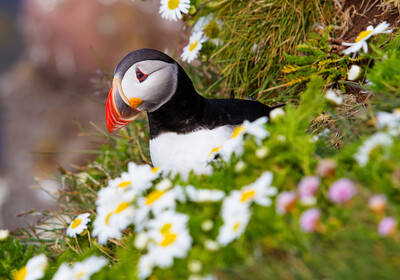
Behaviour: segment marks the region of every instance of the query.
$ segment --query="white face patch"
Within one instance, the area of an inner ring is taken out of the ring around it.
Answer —
[[[175,92],[177,84],[177,78],[178,67],[174,62],[173,64],[155,60],[145,60],[132,65],[126,72],[121,82],[122,89],[127,99],[136,98],[140,99],[144,102],[137,107],[138,110],[152,112],[156,110],[168,101]],[[137,71],[138,69],[147,76],[141,83],[137,77]]]
[[[173,172],[173,174],[179,173],[183,176],[184,180],[192,169],[197,174],[208,174],[213,170],[207,163],[210,154],[214,148],[222,146],[225,142],[231,136],[233,128],[232,126],[223,126],[215,129],[203,129],[185,134],[180,134],[168,132],[160,135],[150,141],[150,153],[153,166],[158,167],[162,166]]]

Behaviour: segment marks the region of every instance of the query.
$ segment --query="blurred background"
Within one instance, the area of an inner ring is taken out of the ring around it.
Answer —
[[[134,49],[148,47],[170,52],[176,48],[182,23],[164,21],[158,13],[160,1],[102,0],[0,0],[0,228],[13,229],[26,226],[32,221],[18,215],[34,208],[38,210],[57,207],[55,203],[45,192],[38,190],[38,185],[52,193],[60,187],[60,183],[53,179],[57,171],[57,164],[70,171],[75,172],[89,161],[94,159],[96,155],[83,152],[95,149],[101,142],[86,138],[79,128],[94,130],[92,123],[105,130],[105,103],[108,93],[98,87],[103,79],[106,88],[108,80],[103,78],[106,73],[112,73],[114,68],[125,55]]]

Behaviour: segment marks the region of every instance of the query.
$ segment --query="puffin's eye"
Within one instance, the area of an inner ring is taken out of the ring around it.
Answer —
[[[138,67],[136,70],[136,76],[139,82],[143,82],[148,76],[149,75],[144,74]]]

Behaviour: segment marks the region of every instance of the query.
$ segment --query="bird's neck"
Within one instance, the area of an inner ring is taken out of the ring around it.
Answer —
[[[150,138],[152,139],[162,133],[168,132],[185,133],[192,131],[193,125],[200,119],[204,109],[206,99],[197,93],[190,79],[184,71],[179,66],[178,79],[178,83],[174,94],[171,99],[154,112],[148,112],[148,117],[150,129]]]

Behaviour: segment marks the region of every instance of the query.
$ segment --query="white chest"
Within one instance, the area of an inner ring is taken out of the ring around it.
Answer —
[[[230,137],[233,129],[231,126],[224,126],[212,130],[206,129],[199,130],[188,134],[165,133],[160,135],[154,139],[150,141],[150,153],[153,165],[156,167],[162,166],[167,168],[175,173],[187,174],[193,169],[196,174],[206,174],[211,172],[211,168],[206,162],[212,150],[217,147],[222,146],[225,141]]]

